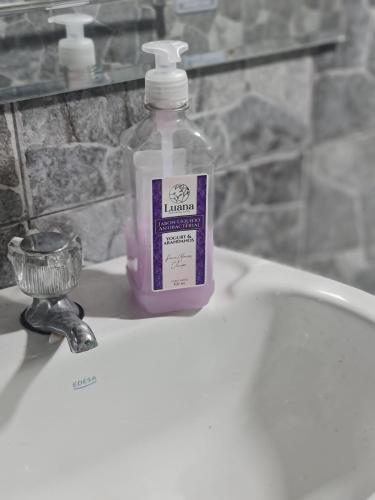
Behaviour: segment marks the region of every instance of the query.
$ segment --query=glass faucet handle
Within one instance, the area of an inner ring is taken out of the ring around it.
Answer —
[[[82,265],[82,246],[80,238],[75,235],[67,235],[56,232],[40,232],[21,238],[15,237],[8,243],[8,257],[13,267],[17,283],[24,293],[33,297],[44,298],[60,297],[69,293],[77,284]]]

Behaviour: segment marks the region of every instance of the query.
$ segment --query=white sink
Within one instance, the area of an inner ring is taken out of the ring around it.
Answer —
[[[317,276],[221,249],[216,252],[217,291],[210,305],[196,314],[151,318],[141,314],[128,294],[123,258],[85,269],[74,298],[85,306],[88,321],[97,336],[99,348],[80,355],[71,354],[66,341],[49,345],[48,338],[19,329],[18,317],[28,299],[15,288],[0,291],[0,499],[9,500],[367,500],[375,491],[375,298],[360,291]]]

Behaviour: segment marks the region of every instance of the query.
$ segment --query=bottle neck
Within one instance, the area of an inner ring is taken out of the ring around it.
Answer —
[[[168,109],[170,108],[159,108],[149,103],[145,104],[145,106],[146,110],[148,110],[151,115],[154,115],[162,113],[166,113],[172,115],[184,116],[184,115],[189,108],[189,104],[187,103],[186,103],[182,106],[174,108]]]
[[[146,104],[146,108],[149,110],[150,118],[156,120],[159,129],[164,128],[174,128],[174,124],[181,121],[186,119],[186,112],[188,109],[188,105],[185,105],[182,107],[174,109],[160,109]]]

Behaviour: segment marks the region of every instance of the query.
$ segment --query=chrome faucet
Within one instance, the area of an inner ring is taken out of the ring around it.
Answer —
[[[84,315],[82,307],[68,298],[67,294],[78,284],[78,278],[82,265],[82,247],[80,238],[74,235],[70,237],[56,232],[40,232],[21,238],[15,237],[8,243],[8,257],[13,267],[18,285],[23,292],[33,298],[33,302],[21,315],[21,323],[29,330],[45,334],[53,333],[66,336],[71,352],[80,353],[95,348],[97,344],[96,338],[90,327],[82,319]]]

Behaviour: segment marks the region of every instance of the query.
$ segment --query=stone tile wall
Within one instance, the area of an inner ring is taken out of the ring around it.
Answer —
[[[255,67],[246,62],[191,73],[191,116],[212,140],[217,152],[215,228],[217,244],[303,267],[338,279],[370,291],[375,290],[375,142],[375,50],[375,10],[368,0],[344,0],[348,20],[348,42],[333,51],[293,59],[289,58]],[[127,129],[144,115],[142,83],[132,83],[15,104],[1,109],[0,118],[0,143],[5,145],[0,151],[0,285],[12,285],[12,277],[5,256],[6,243],[13,234],[22,234],[29,228],[73,230],[84,237],[86,261],[96,262],[122,254],[125,249],[123,238],[124,198],[128,188],[127,167],[122,159]]]

